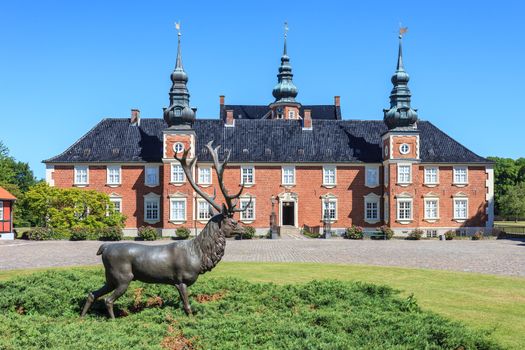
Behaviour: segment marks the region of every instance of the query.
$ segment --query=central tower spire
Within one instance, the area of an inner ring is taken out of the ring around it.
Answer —
[[[176,64],[175,68],[171,75],[172,86],[169,93],[169,97],[170,103],[169,107],[164,109],[164,119],[168,124],[170,126],[177,125],[192,124],[195,119],[195,110],[189,107],[189,99],[190,95],[187,88],[188,76],[183,69],[181,51],[181,38],[180,23],[176,23],[175,25],[178,32],[178,42]]]
[[[408,87],[409,77],[404,68],[402,53],[402,42],[403,34],[407,32],[408,28],[400,28],[399,35],[399,43],[398,56],[396,70],[391,79],[392,83],[394,86],[390,95],[390,109],[384,109],[384,120],[390,130],[398,127],[405,127],[414,125],[418,119],[417,110],[411,109],[411,93]]]
[[[281,64],[279,68],[279,73],[277,74],[278,82],[273,89],[272,94],[274,96],[275,100],[270,106],[273,112],[274,118],[287,118],[294,119],[298,118],[300,104],[295,99],[298,93],[298,89],[294,84],[292,80],[293,77],[292,68],[290,64],[290,59],[287,53],[287,39],[288,25],[285,21],[284,28],[284,42],[283,53],[281,57]]]

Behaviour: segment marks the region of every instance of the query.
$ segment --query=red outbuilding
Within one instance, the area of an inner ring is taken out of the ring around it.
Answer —
[[[13,205],[16,197],[0,186],[0,240],[9,239],[14,239],[13,228]]]

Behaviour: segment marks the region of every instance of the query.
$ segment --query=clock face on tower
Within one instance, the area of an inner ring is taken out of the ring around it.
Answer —
[[[388,157],[389,153],[389,149],[387,145],[385,145],[384,148],[384,154],[385,158]]]

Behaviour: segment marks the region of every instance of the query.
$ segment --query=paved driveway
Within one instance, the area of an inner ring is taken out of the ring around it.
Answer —
[[[418,241],[393,240],[389,241],[373,241],[369,240],[357,241],[339,239],[323,240],[280,240],[228,241],[224,261],[255,262],[305,262],[359,264],[423,268],[473,272],[503,275],[525,276],[525,242],[512,240],[499,240],[469,241],[465,240],[449,241],[424,240]],[[18,241],[0,241],[0,270],[43,267],[101,264],[101,258],[95,254],[101,242],[95,241],[72,242],[68,241],[51,241],[37,242],[16,240]],[[163,244],[169,241],[157,241],[149,244]]]

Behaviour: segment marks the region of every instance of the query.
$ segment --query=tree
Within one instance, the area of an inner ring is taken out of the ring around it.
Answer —
[[[29,211],[32,213],[35,225],[61,229],[80,228],[84,227],[89,228],[101,228],[113,226],[123,227],[125,218],[121,213],[116,211],[107,194],[102,193],[92,190],[83,190],[75,188],[61,189],[62,188],[51,187],[45,183],[38,183],[30,188],[25,195]]]
[[[510,158],[488,157],[488,159],[494,161],[494,176],[495,190],[494,188],[495,196],[495,212],[499,215],[505,215],[504,213],[506,204],[503,200],[504,196],[508,194],[511,189],[518,184],[525,182],[525,158],[521,158],[514,160]]]
[[[514,218],[516,221],[520,218],[525,218],[525,183],[521,183],[510,188],[506,194],[502,196],[501,200],[502,208],[502,213],[510,218]]]

